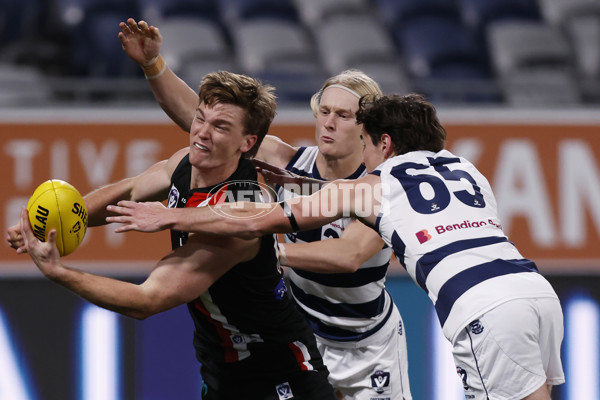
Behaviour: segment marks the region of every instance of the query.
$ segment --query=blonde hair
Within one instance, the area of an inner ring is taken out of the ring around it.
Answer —
[[[316,118],[318,111],[322,94],[327,88],[333,85],[340,85],[357,93],[361,97],[367,95],[374,96],[372,97],[384,95],[383,94],[378,84],[370,77],[362,71],[355,69],[350,69],[344,71],[339,74],[328,79],[326,81],[320,90],[312,96],[310,103],[313,114]]]

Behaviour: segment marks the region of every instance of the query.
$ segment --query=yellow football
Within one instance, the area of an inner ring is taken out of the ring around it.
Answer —
[[[48,232],[52,229],[56,229],[57,233],[56,245],[61,256],[69,255],[79,246],[83,239],[87,228],[88,218],[87,209],[83,198],[77,189],[65,181],[54,179],[45,182],[38,186],[29,200],[27,206],[30,222],[35,236],[41,241],[47,241]]]

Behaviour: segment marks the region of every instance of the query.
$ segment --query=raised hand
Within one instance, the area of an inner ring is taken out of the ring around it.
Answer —
[[[133,18],[129,18],[126,23],[122,21],[119,25],[121,32],[119,32],[118,37],[122,44],[123,49],[130,58],[140,64],[148,64],[159,55],[162,43],[162,37],[158,28],[149,25],[144,21],[136,22]]]
[[[141,203],[130,201],[119,201],[116,206],[112,205],[107,206],[107,210],[118,215],[106,217],[106,222],[111,223],[115,222],[123,225],[115,229],[115,232],[139,231],[140,232],[155,232],[169,228],[163,221],[163,217],[165,216],[169,209],[159,202],[149,202]]]

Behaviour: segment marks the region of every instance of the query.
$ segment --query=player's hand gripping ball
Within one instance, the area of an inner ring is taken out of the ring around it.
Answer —
[[[69,255],[77,248],[84,238],[88,222],[88,215],[84,199],[75,187],[65,181],[54,179],[45,182],[38,186],[29,200],[27,206],[30,221],[34,235],[41,241],[46,242],[50,229],[56,229],[57,233],[56,245],[61,256]]]

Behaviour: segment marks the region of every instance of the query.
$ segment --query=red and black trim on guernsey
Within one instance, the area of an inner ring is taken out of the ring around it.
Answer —
[[[277,263],[274,235],[267,235],[262,238],[259,252],[254,259],[236,265],[215,282],[208,290],[193,302],[187,305],[195,325],[194,343],[197,358],[202,364],[201,370],[203,378],[208,385],[221,393],[228,382],[235,385],[244,382],[278,382],[283,377],[292,377],[303,371],[321,371],[328,375],[318,352],[312,331],[295,305],[285,286],[282,272]],[[236,171],[227,179],[226,183],[204,188],[190,189],[191,165],[186,155],[173,173],[168,203],[171,208],[194,207],[236,200],[238,191],[244,190],[244,199],[248,199],[248,190],[257,190],[257,173],[251,161],[242,158]],[[188,233],[171,230],[172,248],[185,244]],[[253,201],[259,201],[257,191]]]

